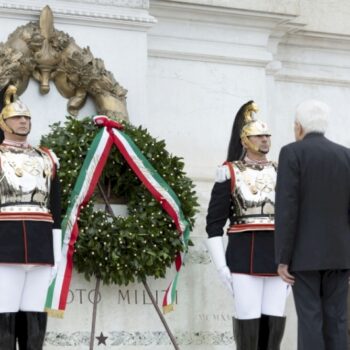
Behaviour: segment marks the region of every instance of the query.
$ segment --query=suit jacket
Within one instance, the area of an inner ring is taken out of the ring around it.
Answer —
[[[283,147],[280,153],[276,188],[275,227],[275,250],[276,262],[289,265],[291,271],[300,271],[334,269],[350,269],[350,150],[329,140],[319,133],[309,133],[301,141],[292,143]]]

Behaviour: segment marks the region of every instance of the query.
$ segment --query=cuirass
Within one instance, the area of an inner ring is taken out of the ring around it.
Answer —
[[[234,220],[234,224],[274,224],[274,207],[275,199],[276,169],[276,165],[272,163],[268,163],[264,165],[255,165],[248,164],[242,161],[232,162],[235,178],[235,184],[232,195],[233,200]]]
[[[49,156],[44,152],[32,147],[26,148],[22,148],[0,145],[0,159],[1,163],[0,176],[0,204],[1,212],[9,210],[9,208],[21,206],[26,207],[38,207],[45,211],[48,207],[50,189],[51,177],[53,169],[53,165]]]

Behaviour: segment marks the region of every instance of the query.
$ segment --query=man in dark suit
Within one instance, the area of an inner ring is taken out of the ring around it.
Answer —
[[[276,191],[276,212],[275,249],[278,266],[278,272],[284,281],[293,285],[293,291],[298,319],[298,350],[347,350],[347,298],[350,263],[350,150],[329,140],[324,136],[327,126],[329,107],[323,103],[315,100],[302,102],[297,109],[295,123],[295,137],[297,141],[283,147],[280,152]]]

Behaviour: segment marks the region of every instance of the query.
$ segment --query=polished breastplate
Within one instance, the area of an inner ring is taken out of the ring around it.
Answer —
[[[22,148],[0,145],[0,159],[1,163],[0,174],[0,212],[21,211],[33,211],[48,212],[48,207],[50,190],[51,178],[53,166],[49,156],[40,150],[32,147],[26,148]]]
[[[275,200],[276,168],[276,164],[270,163],[264,165],[255,165],[248,164],[242,161],[232,163],[235,179],[235,185],[232,193],[234,216],[233,214],[234,224],[274,224]]]

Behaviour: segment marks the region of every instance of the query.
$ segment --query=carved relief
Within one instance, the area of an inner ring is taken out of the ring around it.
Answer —
[[[128,119],[126,104],[126,96],[127,92],[114,78],[112,73],[107,71],[102,60],[94,57],[89,48],[80,48],[68,34],[54,28],[52,10],[47,6],[42,10],[39,22],[31,22],[24,26],[18,27],[9,37],[7,43],[0,43],[0,84],[1,88],[11,83],[17,86],[19,95],[24,92],[31,76],[40,83],[40,92],[45,95],[50,89],[49,83],[51,79],[62,96],[69,99],[67,108],[70,114],[76,116],[89,96],[94,100],[98,114],[104,114],[110,117],[115,117],[123,119]]]

